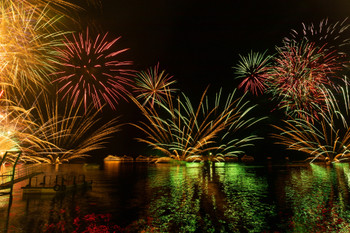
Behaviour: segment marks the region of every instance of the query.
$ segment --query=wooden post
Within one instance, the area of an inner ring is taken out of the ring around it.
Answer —
[[[32,176],[31,178],[30,176],[28,186],[31,187]]]
[[[14,179],[16,166],[20,156],[22,153],[22,151],[19,151],[15,152],[19,154],[18,155],[13,165],[12,175],[11,180],[11,184],[10,193],[12,196],[13,187],[14,183]],[[7,153],[6,151],[5,155]]]
[[[2,158],[0,165],[3,165],[4,162],[6,157],[7,157],[8,152],[7,150]]]
[[[46,180],[46,176],[44,174],[43,179],[43,183],[41,184],[45,187]]]

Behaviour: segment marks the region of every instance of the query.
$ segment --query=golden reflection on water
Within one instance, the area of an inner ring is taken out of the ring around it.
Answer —
[[[28,179],[17,183],[13,187],[12,199],[10,195],[0,196],[0,232],[46,232],[45,230],[52,224],[65,224],[66,232],[72,232],[74,228],[73,221],[78,214],[77,209],[81,207],[85,208],[88,207],[87,199],[81,195],[86,191],[82,190],[78,190],[75,192],[68,192],[63,195],[22,195],[22,188],[28,184]],[[55,176],[57,173],[62,174],[83,174],[84,170],[82,164],[62,164],[58,166],[52,165],[45,165],[43,169],[45,176]],[[32,180],[33,184],[41,181],[44,175],[40,175],[33,179]],[[87,213],[93,213],[93,210],[88,210]]]
[[[108,173],[112,174],[113,173],[118,171],[122,162],[120,161],[104,161],[104,168],[107,172]]]

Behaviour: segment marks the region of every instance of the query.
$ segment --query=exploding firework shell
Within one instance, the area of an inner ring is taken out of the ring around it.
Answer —
[[[147,134],[147,138],[138,138],[139,141],[146,143],[154,148],[175,159],[180,160],[203,159],[208,153],[212,153],[211,158],[216,159],[227,156],[237,156],[244,153],[242,149],[247,146],[253,145],[253,141],[261,138],[255,135],[244,136],[244,131],[264,118],[247,117],[255,106],[249,106],[249,102],[242,97],[235,97],[235,91],[229,94],[225,100],[221,96],[221,91],[217,93],[213,102],[210,103],[205,90],[197,107],[193,106],[189,98],[185,94],[175,100],[170,96],[167,97],[165,103],[155,101],[158,108],[151,106],[144,106],[135,99],[133,99],[148,121],[137,124],[132,124]]]
[[[255,53],[251,51],[247,56],[240,56],[240,60],[237,65],[233,67],[235,70],[235,74],[237,75],[236,79],[243,79],[243,81],[239,84],[238,88],[244,88],[245,92],[249,91],[256,95],[263,94],[267,86],[265,82],[268,77],[268,73],[270,65],[271,56],[265,56],[266,51],[263,53]]]
[[[144,100],[143,105],[150,103],[152,107],[157,99],[160,102],[164,102],[168,94],[176,91],[176,89],[169,87],[177,81],[171,80],[173,76],[169,76],[165,72],[165,70],[159,71],[159,62],[154,68],[150,68],[146,71],[142,71],[137,73],[137,77],[135,81],[134,92],[139,93],[135,98]]]
[[[52,62],[55,52],[54,48],[62,45],[61,40],[63,32],[55,30],[53,26],[57,21],[58,17],[53,17],[48,21],[45,16],[48,11],[43,10],[39,16],[35,14],[37,8],[15,7],[9,7],[5,8],[1,8],[0,17],[0,68],[1,72],[0,81],[3,89],[10,85],[20,89],[26,88],[28,86],[45,88],[49,81],[49,74],[55,70]]]
[[[287,114],[300,114],[300,112],[294,110],[303,110],[312,114],[316,114],[318,110],[318,106],[324,106],[325,102],[325,98],[323,90],[324,85],[332,86],[338,79],[336,72],[337,71],[342,69],[341,64],[337,61],[338,55],[334,52],[327,52],[322,48],[316,47],[314,43],[304,41],[301,43],[294,43],[291,45],[286,44],[285,46],[277,49],[278,53],[274,60],[274,64],[269,71],[269,76],[266,82],[269,88],[267,90],[272,93],[274,99],[279,100],[279,107],[285,109]]]
[[[66,37],[65,46],[63,49],[59,49],[58,65],[60,70],[54,74],[54,82],[59,85],[58,94],[63,94],[63,98],[68,97],[73,101],[73,105],[77,104],[80,99],[84,101],[85,110],[91,101],[98,110],[106,103],[114,110],[120,99],[127,100],[127,96],[131,94],[127,87],[133,86],[131,77],[134,77],[134,71],[130,68],[132,61],[123,61],[119,59],[119,56],[129,49],[114,50],[115,43],[121,38],[119,37],[111,41],[107,41],[107,33],[103,35],[99,34],[94,38],[90,37],[88,29],[85,33],[81,33],[77,36],[73,34],[71,40]]]
[[[279,139],[276,143],[284,145],[290,150],[292,150],[304,152],[310,156],[310,161],[312,162],[316,159],[321,159],[325,161],[335,162],[339,162],[340,160],[349,159],[350,155],[350,114],[349,83],[345,77],[342,87],[337,90],[331,90],[326,87],[323,89],[327,98],[325,102],[326,108],[318,108],[317,116],[311,114],[303,111],[303,115],[310,115],[308,116],[314,120],[305,120],[304,118],[292,117],[284,122],[285,126],[274,126],[282,133],[278,134],[274,134],[274,138]]]
[[[324,51],[335,51],[340,54],[345,54],[349,52],[350,40],[349,29],[350,25],[347,18],[342,21],[338,21],[334,23],[330,23],[327,18],[320,21],[318,25],[312,24],[314,23],[308,24],[302,23],[302,30],[300,31],[293,29],[290,34],[290,37],[286,37],[282,40],[287,44],[298,43],[304,40],[314,43],[319,47],[324,47]]]

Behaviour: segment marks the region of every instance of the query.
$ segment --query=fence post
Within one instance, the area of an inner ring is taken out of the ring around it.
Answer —
[[[17,151],[18,155],[13,165],[12,175],[11,180],[11,184],[10,193],[12,196],[13,187],[14,183],[14,179],[16,166],[20,156],[22,153],[22,151]]]

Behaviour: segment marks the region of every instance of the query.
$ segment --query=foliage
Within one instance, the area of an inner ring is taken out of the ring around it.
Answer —
[[[68,214],[65,209],[61,209],[57,214],[56,212],[57,219],[51,223],[44,226],[43,232],[48,233],[58,232],[87,233],[103,233],[112,232],[119,233],[142,232],[157,232],[156,228],[152,226],[152,218],[142,219],[134,222],[126,227],[122,227],[112,222],[112,215],[107,213],[108,214],[98,214],[94,213],[86,214],[82,214],[79,207],[76,207],[76,212],[77,216],[74,218],[73,222],[68,222],[65,220]]]

